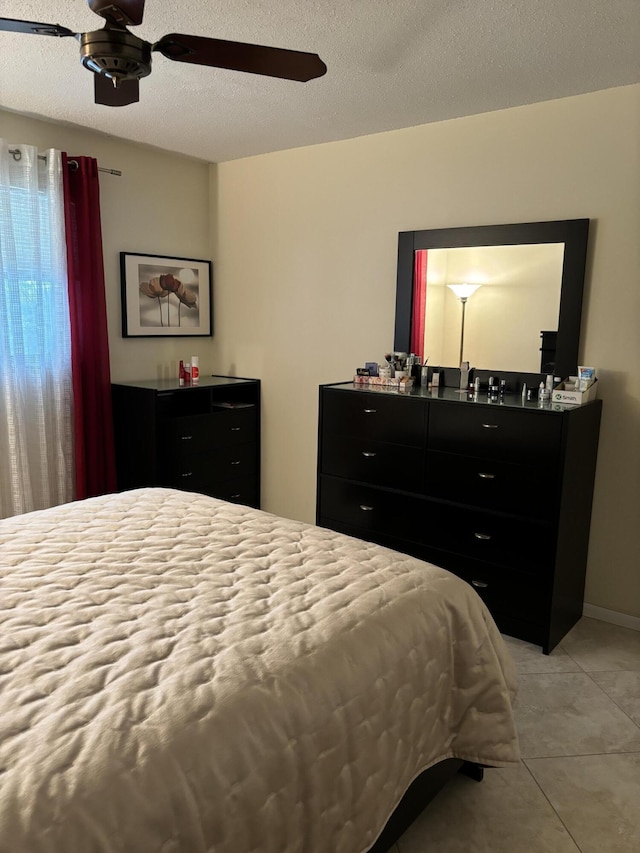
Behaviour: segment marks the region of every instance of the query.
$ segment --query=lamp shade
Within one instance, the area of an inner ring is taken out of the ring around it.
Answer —
[[[479,284],[459,283],[461,284],[449,284],[447,285],[459,299],[466,299],[472,295],[481,285]]]

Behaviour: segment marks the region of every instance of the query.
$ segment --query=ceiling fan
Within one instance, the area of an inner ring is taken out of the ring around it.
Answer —
[[[94,72],[95,103],[109,106],[123,106],[139,101],[139,79],[151,73],[151,53],[156,51],[171,60],[305,82],[326,73],[326,65],[316,54],[225,40],[173,33],[164,36],[154,44],[141,39],[130,32],[126,27],[141,25],[146,0],[87,0],[90,9],[105,20],[104,28],[84,33],[76,33],[61,25],[0,18],[0,31],[8,31],[60,37],[70,36],[79,40],[81,63]]]

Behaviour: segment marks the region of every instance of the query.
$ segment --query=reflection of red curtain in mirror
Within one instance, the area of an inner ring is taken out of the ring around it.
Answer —
[[[423,358],[424,352],[425,313],[426,301],[427,279],[427,250],[417,250],[414,255],[414,265],[412,313],[410,348],[411,352]]]

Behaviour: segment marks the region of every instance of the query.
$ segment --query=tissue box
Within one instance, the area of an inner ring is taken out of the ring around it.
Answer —
[[[560,383],[552,392],[552,402],[570,405],[580,405],[596,398],[597,394],[597,377],[592,384],[585,391],[565,389],[565,382]]]

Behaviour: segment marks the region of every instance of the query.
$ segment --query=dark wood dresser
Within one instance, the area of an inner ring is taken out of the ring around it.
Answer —
[[[219,376],[203,376],[197,385],[179,387],[177,380],[155,380],[118,383],[112,386],[118,480],[120,490],[151,486],[163,486],[192,491],[260,508],[260,380]]]
[[[582,615],[584,586],[601,408],[600,400],[571,408],[509,396],[491,402],[484,393],[475,397],[444,387],[433,395],[421,387],[406,393],[344,383],[320,386],[317,524],[381,544],[435,563],[467,580],[483,598],[502,632],[542,646],[547,654]]]

